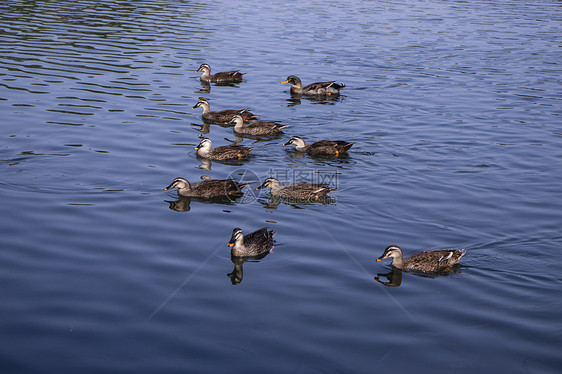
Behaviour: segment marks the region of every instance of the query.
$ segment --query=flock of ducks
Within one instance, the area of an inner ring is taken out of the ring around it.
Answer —
[[[389,245],[377,261],[392,258],[391,267],[401,270],[436,274],[450,271],[459,264],[459,259],[465,255],[465,249],[443,249],[424,251],[415,253],[406,259],[398,245]],[[208,100],[200,99],[192,109],[203,108],[202,117],[203,121],[233,124],[235,133],[256,136],[271,136],[281,134],[288,126],[276,122],[258,120],[256,115],[245,109],[230,109],[212,112]],[[177,189],[178,195],[186,197],[209,198],[229,196],[239,196],[243,194],[242,188],[250,183],[240,183],[231,179],[217,180],[209,179],[193,184],[183,178],[176,178],[164,190]],[[265,227],[245,235],[239,227],[234,229],[228,245],[231,249],[231,256],[240,258],[262,256],[273,249],[275,232]],[[336,188],[324,184],[303,182],[292,183],[284,186],[275,178],[267,178],[256,190],[270,188],[270,196],[285,199],[317,200]],[[347,153],[354,143],[340,140],[321,140],[308,144],[300,136],[294,136],[282,146],[294,145],[296,150],[313,156],[318,155],[340,156]],[[212,148],[212,141],[204,136],[196,148],[197,156],[206,159],[217,160],[246,159],[254,148],[235,144]],[[282,82],[291,84],[290,92],[294,95],[323,96],[336,96],[345,86],[334,81],[313,83],[303,86],[301,80],[296,76],[292,75]],[[202,63],[196,72],[201,73],[200,80],[204,83],[216,83],[229,84],[242,82],[245,73],[235,70],[211,74],[211,66]]]

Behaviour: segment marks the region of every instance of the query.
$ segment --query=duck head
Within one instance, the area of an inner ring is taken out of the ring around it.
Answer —
[[[259,190],[263,188],[276,188],[280,187],[280,183],[277,179],[273,178],[270,177],[270,178],[265,179],[262,185],[256,188],[256,190]]]
[[[288,83],[289,83],[293,85],[301,85],[301,81],[297,76],[291,75],[289,76],[288,76],[286,80],[279,83],[283,84]]]
[[[199,68],[195,72],[211,73],[211,69],[209,65],[205,63],[203,64],[201,64]]]
[[[191,185],[190,184],[186,179],[180,177],[176,177],[170,185],[165,188],[164,191],[171,189],[177,188],[178,189],[191,189]]]
[[[397,245],[389,245],[385,250],[383,254],[378,258],[377,257],[377,262],[390,257],[398,259],[401,259],[403,255],[401,248]]]
[[[241,229],[239,228],[238,228],[233,229],[233,230],[231,238],[228,244],[226,245],[229,247],[233,247],[236,245],[242,245],[243,241],[243,234]]]
[[[291,144],[296,146],[298,148],[307,146],[304,140],[300,137],[298,136],[294,136],[286,143],[282,145],[284,146],[291,145]]]

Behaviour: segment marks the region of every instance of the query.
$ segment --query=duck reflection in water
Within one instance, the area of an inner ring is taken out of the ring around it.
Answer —
[[[231,249],[231,261],[235,264],[233,272],[228,274],[231,279],[233,285],[241,282],[243,277],[243,264],[248,261],[258,261],[263,258],[272,251],[274,242],[273,238],[276,232],[265,227],[246,235],[245,236],[240,228],[233,229],[232,235],[228,245]]]
[[[336,199],[332,197],[328,196],[319,196],[317,199],[313,198],[300,198],[285,198],[278,196],[274,195],[270,195],[268,199],[263,198],[259,198],[258,202],[262,204],[264,208],[269,209],[275,209],[281,204],[289,205],[296,209],[304,209],[302,206],[317,204],[322,204],[327,205],[332,204],[336,204]]]
[[[402,279],[402,270],[393,267],[389,273],[378,273],[376,277],[374,278],[377,282],[381,283],[386,286],[391,287],[398,287],[401,285]],[[378,277],[386,277],[388,281],[383,281]]]
[[[234,196],[227,196],[207,198],[193,198],[189,197],[179,196],[177,200],[165,200],[165,202],[169,204],[169,209],[178,212],[186,212],[190,211],[191,207],[191,201],[195,200],[200,203],[207,204],[237,205],[238,200],[244,195],[242,194]]]
[[[246,262],[260,262],[260,260],[266,257],[270,253],[267,252],[257,256],[249,256],[245,257],[235,256],[231,256],[231,260],[234,265],[233,272],[226,274],[231,280],[232,285],[236,285],[242,282],[243,276],[243,264]]]
[[[302,103],[302,99],[308,100],[311,104],[330,105],[334,105],[338,102],[343,102],[345,95],[319,96],[307,96],[300,94],[295,94],[291,93],[290,97],[285,100],[287,103],[287,107],[291,107],[303,104]]]

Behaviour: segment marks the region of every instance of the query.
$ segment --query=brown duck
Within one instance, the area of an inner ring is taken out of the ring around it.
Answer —
[[[196,148],[198,156],[209,159],[216,160],[241,159],[248,158],[250,151],[254,149],[254,147],[248,147],[237,145],[228,145],[212,148],[212,143],[210,139],[206,138],[202,138],[199,144]]]
[[[186,179],[179,177],[174,179],[172,183],[163,190],[166,190],[177,188],[179,196],[209,198],[215,197],[224,196],[243,195],[241,189],[250,183],[245,183],[243,184],[233,180],[228,179],[224,180],[216,180],[208,179],[191,185]]]
[[[264,188],[270,188],[270,194],[273,196],[277,196],[286,199],[310,199],[317,200],[321,197],[326,195],[335,188],[329,186],[324,184],[319,184],[304,182],[298,182],[283,186],[280,183],[277,179],[269,177],[265,180],[262,185],[256,188],[256,190]]]
[[[201,72],[200,80],[205,82],[222,83],[237,83],[242,82],[243,76],[247,73],[241,73],[237,70],[234,71],[220,72],[211,75],[211,67],[207,64],[201,64],[199,68],[194,72]]]
[[[255,119],[258,117],[247,109],[228,109],[220,111],[211,111],[210,106],[207,100],[201,99],[191,109],[195,109],[200,107],[203,108],[202,118],[206,121],[211,122],[221,122],[226,123],[230,121],[234,115],[239,115],[246,121],[251,119]]]
[[[271,251],[273,247],[273,238],[276,232],[265,227],[244,236],[240,228],[235,228],[232,233],[228,246],[231,247],[231,256],[241,257],[252,256],[256,256]]]
[[[464,249],[441,249],[424,251],[415,253],[407,258],[403,258],[403,254],[401,248],[396,245],[391,245],[386,248],[384,252],[377,260],[377,262],[390,257],[392,258],[392,266],[405,271],[417,271],[429,273],[434,273],[445,272],[450,270],[459,263],[460,258],[464,256],[466,252]]]
[[[291,144],[296,146],[295,149],[300,152],[305,152],[311,155],[333,155],[338,156],[344,153],[347,153],[354,143],[338,140],[333,141],[331,140],[320,140],[310,144],[305,142],[302,138],[297,136],[293,136],[287,143],[283,144],[283,146],[291,145]]]
[[[334,81],[324,82],[320,82],[312,83],[303,87],[301,80],[297,77],[291,74],[285,81],[281,82],[283,84],[288,83],[292,84],[290,90],[291,94],[317,96],[328,95],[326,96],[335,95],[339,95],[341,89],[347,87],[343,84],[339,84]]]
[[[276,122],[270,121],[262,121],[256,120],[249,122],[245,123],[242,117],[236,114],[229,123],[231,124],[235,124],[234,131],[240,134],[246,134],[255,136],[259,136],[274,135],[282,133],[284,129],[290,125],[283,125]]]

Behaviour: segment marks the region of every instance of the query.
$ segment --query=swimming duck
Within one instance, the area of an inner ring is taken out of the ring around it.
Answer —
[[[208,198],[221,196],[242,195],[241,188],[242,188],[250,183],[240,183],[231,179],[221,180],[216,180],[208,179],[191,185],[186,179],[179,177],[174,179],[172,183],[164,189],[166,191],[177,187],[179,196],[192,197],[197,197]]]
[[[377,260],[377,262],[392,256],[392,266],[402,270],[408,271],[411,270],[430,273],[446,272],[459,263],[460,258],[465,255],[466,251],[463,249],[445,249],[431,250],[414,253],[408,258],[403,258],[403,254],[401,248],[396,245],[390,245],[385,250],[383,254]]]
[[[239,115],[245,120],[254,119],[258,117],[246,109],[241,109],[237,110],[233,109],[229,109],[220,111],[211,111],[210,106],[207,100],[201,99],[191,109],[195,109],[199,107],[203,108],[202,118],[206,121],[215,122],[227,122],[231,120],[234,115]]]
[[[219,72],[211,75],[211,67],[207,64],[201,64],[199,68],[195,72],[202,72],[200,79],[205,82],[222,83],[237,83],[242,82],[243,76],[247,73],[241,73],[237,70],[235,71]]]
[[[296,146],[296,150],[300,152],[306,152],[311,155],[333,155],[338,156],[343,153],[347,153],[354,143],[353,142],[349,142],[337,140],[338,141],[324,140],[320,140],[313,143],[307,144],[302,138],[297,136],[293,136],[287,143],[283,144],[283,146],[291,145],[292,144]]]
[[[248,147],[237,145],[229,145],[221,146],[211,149],[212,143],[210,139],[203,137],[199,144],[195,149],[197,150],[197,155],[201,157],[216,160],[241,159],[249,157],[249,152],[255,147]]]
[[[283,132],[284,129],[290,125],[282,125],[278,123],[271,121],[262,121],[256,120],[245,124],[243,118],[239,115],[235,115],[229,123],[231,124],[235,124],[234,131],[241,134],[245,134],[257,136],[266,135],[275,135]]]
[[[345,84],[339,84],[334,81],[326,82],[320,82],[312,83],[303,87],[301,80],[297,77],[291,74],[285,81],[281,82],[283,84],[288,83],[292,84],[290,91],[292,94],[303,95],[339,95],[339,90],[346,88]]]
[[[269,177],[265,180],[262,185],[256,188],[256,190],[264,188],[270,188],[270,193],[272,196],[276,196],[287,199],[311,199],[318,200],[321,196],[325,196],[331,191],[335,189],[324,184],[316,184],[305,182],[297,182],[282,187],[280,183],[277,179]]]
[[[273,247],[273,238],[276,231],[270,230],[266,227],[265,227],[244,236],[240,228],[235,228],[232,233],[228,246],[231,247],[231,255],[237,257],[256,256],[271,251]]]

